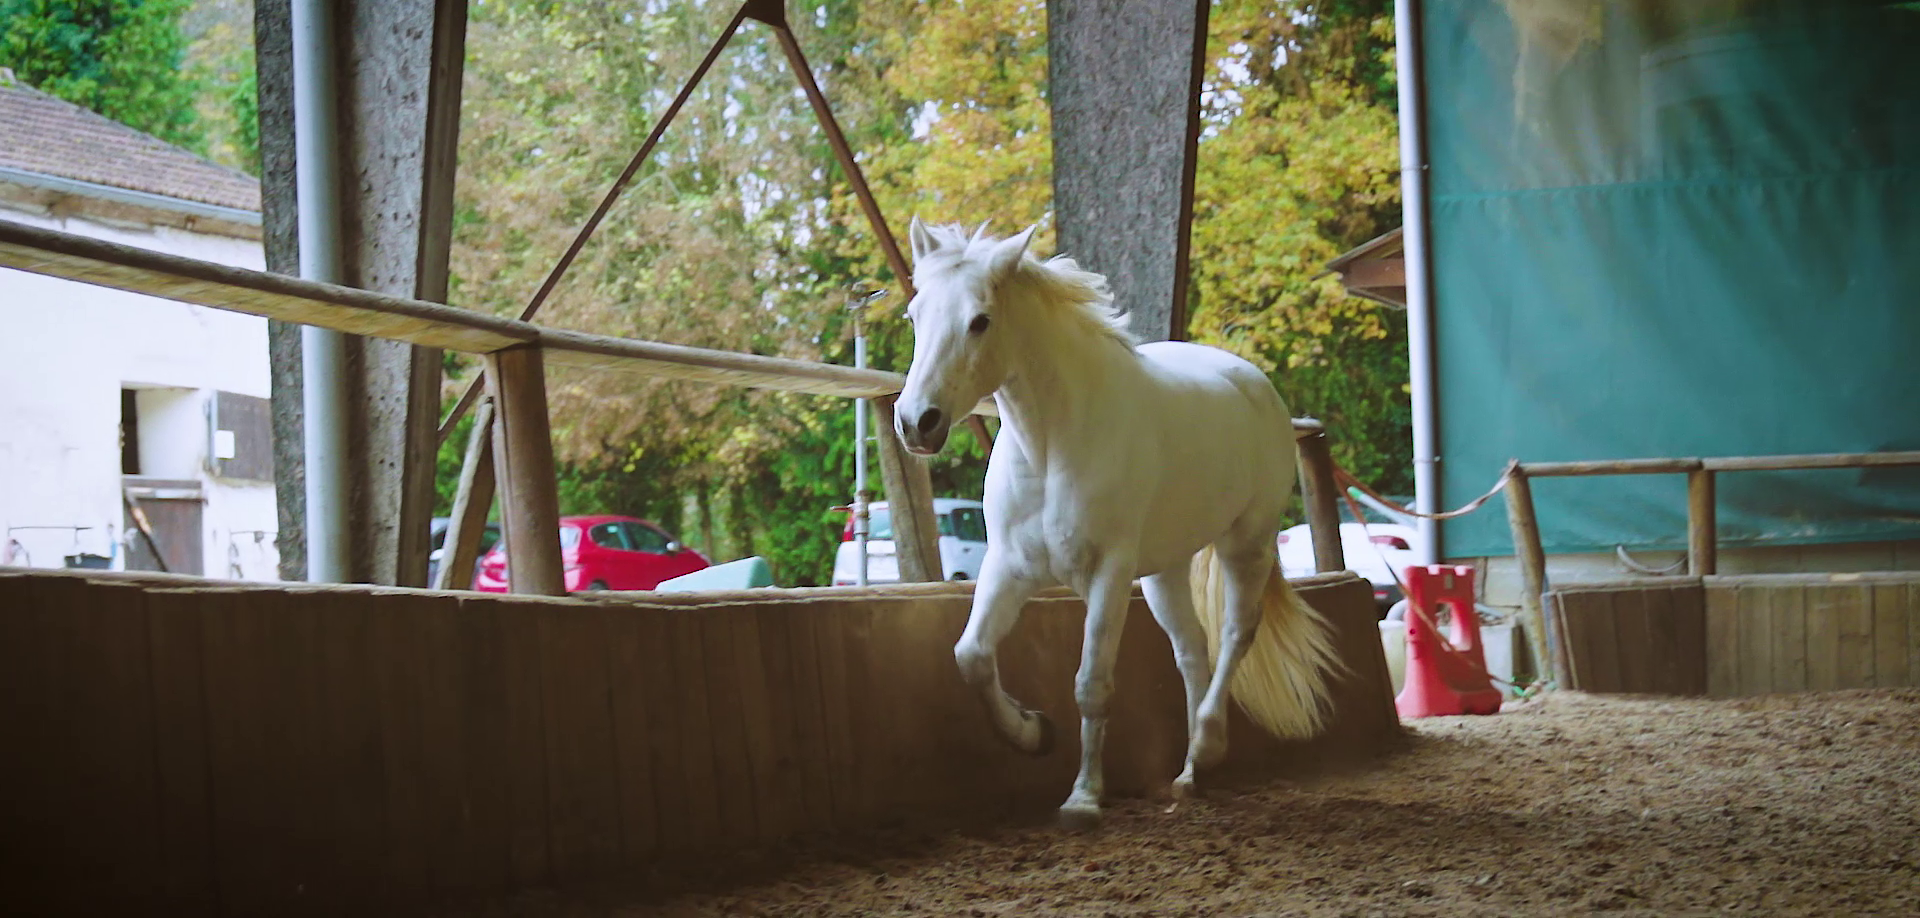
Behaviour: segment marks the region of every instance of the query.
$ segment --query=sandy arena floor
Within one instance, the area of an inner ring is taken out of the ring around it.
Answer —
[[[1229,916],[1758,915],[1920,915],[1920,690],[1889,689],[1723,701],[1601,697],[1562,692],[1497,716],[1414,721],[1409,749],[1363,771],[1212,795],[1168,813],[1166,802],[1121,801],[1100,831],[1084,835],[1041,826],[960,833],[894,833],[811,842],[707,864],[658,878],[649,893],[609,897],[530,895],[485,913],[518,918],[753,916]]]

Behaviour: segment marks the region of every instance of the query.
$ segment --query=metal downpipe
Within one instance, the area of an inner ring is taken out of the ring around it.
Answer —
[[[326,0],[292,0],[291,15],[299,268],[301,278],[337,284],[343,280],[339,199],[336,6]],[[345,582],[349,576],[349,532],[347,521],[349,501],[346,335],[336,331],[308,326],[302,328],[302,361],[307,579],[313,582]]]
[[[1417,0],[1395,0],[1396,51],[1403,214],[1402,239],[1406,271],[1412,434],[1416,511],[1429,514],[1439,512],[1442,499],[1439,474],[1437,393],[1431,285],[1432,271],[1429,227],[1423,69],[1420,36],[1420,5]],[[1445,557],[1438,520],[1418,519],[1422,547],[1421,563],[1432,564]]]

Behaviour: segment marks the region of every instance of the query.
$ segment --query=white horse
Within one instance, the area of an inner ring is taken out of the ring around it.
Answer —
[[[895,429],[910,451],[929,456],[943,448],[953,423],[993,394],[1004,422],[989,459],[984,502],[989,538],[967,626],[954,651],[964,680],[981,692],[997,732],[1022,751],[1042,756],[1053,747],[1052,726],[1044,714],[1023,708],[1001,688],[995,648],[1013,627],[1025,601],[1044,587],[1066,584],[1087,601],[1085,636],[1075,695],[1082,718],[1080,771],[1060,817],[1073,826],[1098,822],[1104,787],[1101,755],[1117,650],[1134,579],[1139,576],[1155,619],[1169,636],[1184,683],[1190,732],[1185,766],[1173,784],[1177,797],[1193,793],[1195,772],[1224,756],[1229,690],[1262,727],[1282,738],[1313,736],[1326,718],[1326,674],[1336,663],[1327,624],[1279,575],[1275,539],[1294,484],[1297,455],[1289,411],[1269,380],[1252,364],[1219,349],[1177,341],[1136,345],[1113,306],[1105,279],[1061,255],[1043,262],[1026,253],[1034,229],[1001,240],[954,226],[926,226],[915,217],[910,230],[917,293],[907,308],[915,333],[914,359],[895,409]]]

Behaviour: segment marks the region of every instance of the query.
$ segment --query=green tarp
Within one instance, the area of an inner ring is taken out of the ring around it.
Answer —
[[[1591,0],[1430,0],[1423,19],[1443,503],[1457,504],[1485,490],[1508,461],[1920,450],[1920,5],[1833,0],[1634,2]],[[1832,542],[1920,537],[1920,469],[1721,474],[1720,533],[1724,544]],[[1684,547],[1686,499],[1682,475],[1540,480],[1535,487],[1543,539],[1549,552]],[[1498,504],[1445,526],[1445,553],[1458,557],[1512,552]]]

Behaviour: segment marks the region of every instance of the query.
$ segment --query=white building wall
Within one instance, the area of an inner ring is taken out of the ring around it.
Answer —
[[[209,465],[208,403],[217,389],[264,398],[271,394],[266,319],[0,268],[0,532],[9,529],[37,567],[60,567],[64,556],[78,550],[112,557],[115,570],[124,568],[126,552],[119,435],[122,387],[142,389],[141,475],[196,480],[206,500],[203,519],[205,575],[231,578],[230,551],[238,554],[240,577],[277,580],[276,511],[272,484],[214,478]],[[0,218],[227,265],[260,269],[264,261],[258,241],[1,208]],[[19,529],[28,526],[92,527],[83,531]],[[0,561],[5,558],[6,538],[0,536]]]

